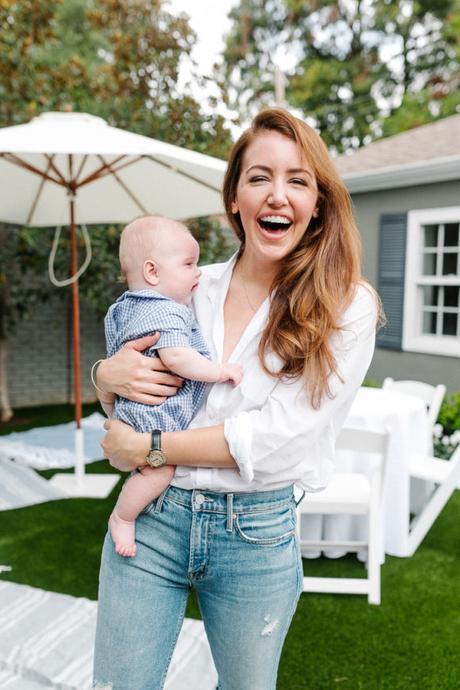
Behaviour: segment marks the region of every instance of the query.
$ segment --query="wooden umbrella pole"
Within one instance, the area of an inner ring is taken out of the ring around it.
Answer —
[[[80,355],[80,320],[79,297],[79,284],[77,278],[72,283],[72,312],[73,334],[73,348],[74,382],[75,418],[78,430],[81,425],[82,410],[81,395]],[[75,204],[73,193],[70,198],[70,230],[71,252],[71,275],[76,276],[78,269],[77,240],[76,237],[75,212]]]

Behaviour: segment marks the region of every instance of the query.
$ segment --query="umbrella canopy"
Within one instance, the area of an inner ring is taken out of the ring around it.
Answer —
[[[225,162],[209,156],[109,126],[103,119],[85,113],[51,112],[40,115],[29,123],[0,129],[0,221],[22,225],[45,226],[69,224],[71,245],[71,274],[75,277],[72,286],[75,417],[77,426],[76,443],[76,472],[79,483],[78,495],[84,495],[82,478],[84,473],[83,444],[80,426],[81,415],[78,268],[76,224],[125,223],[140,215],[153,213],[180,219],[223,213],[223,206],[220,192],[225,169]]]
[[[155,213],[179,219],[223,213],[223,207],[220,191],[225,169],[225,161],[110,126],[101,118],[82,113],[50,113],[41,114],[29,123],[0,129],[0,176],[3,192],[0,201],[0,217],[2,221],[37,226],[49,226],[68,222],[68,192],[73,189],[78,192],[75,199],[75,216],[78,224],[126,222],[141,214]]]

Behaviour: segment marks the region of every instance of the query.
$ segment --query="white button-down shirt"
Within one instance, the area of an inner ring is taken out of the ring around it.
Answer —
[[[190,427],[198,428],[224,423],[224,435],[239,469],[223,469],[178,467],[172,484],[185,489],[198,488],[226,492],[258,491],[278,489],[294,483],[308,492],[323,489],[332,473],[335,440],[370,364],[374,350],[377,307],[375,298],[365,286],[359,284],[352,302],[343,315],[342,330],[334,335],[332,345],[340,376],[331,376],[330,385],[333,398],[324,397],[319,409],[312,409],[303,380],[280,380],[265,373],[259,363],[258,350],[260,338],[268,317],[269,299],[265,300],[246,328],[228,360],[243,365],[244,376],[240,385],[235,388],[229,383],[209,385],[200,409]],[[194,298],[194,308],[198,322],[214,360],[222,361],[224,334],[224,304],[236,258],[234,255],[227,263],[204,267],[199,287]],[[267,361],[272,371],[282,363],[275,355],[269,353]]]

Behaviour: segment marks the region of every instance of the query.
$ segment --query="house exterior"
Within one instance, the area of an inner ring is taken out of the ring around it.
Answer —
[[[434,384],[444,383],[451,392],[460,390],[460,114],[449,117],[370,144],[351,154],[338,157],[335,162],[351,194],[356,218],[363,240],[365,275],[380,292],[388,324],[378,334],[376,353],[368,375],[382,381],[387,375],[397,379],[415,379]]]

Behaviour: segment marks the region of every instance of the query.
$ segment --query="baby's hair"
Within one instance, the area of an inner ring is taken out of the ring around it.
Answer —
[[[181,230],[190,233],[189,229],[184,223],[159,215],[146,215],[133,219],[123,230],[120,237],[119,253],[119,257],[121,272],[119,280],[123,282],[128,282],[128,277],[137,271],[141,270],[144,260],[155,250],[155,246],[159,240],[159,235],[161,231],[171,229]]]

